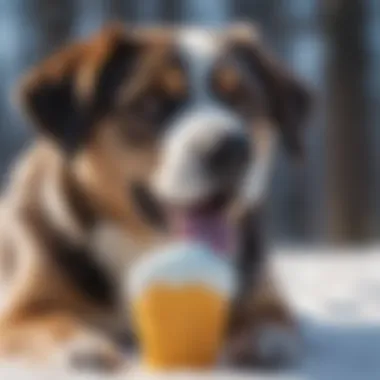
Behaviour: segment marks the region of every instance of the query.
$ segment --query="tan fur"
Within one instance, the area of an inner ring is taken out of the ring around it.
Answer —
[[[89,139],[68,163],[63,152],[58,148],[57,142],[45,136],[49,125],[44,125],[34,114],[30,99],[38,88],[59,86],[69,77],[71,94],[82,107],[90,106],[96,96],[96,84],[108,59],[119,45],[129,41],[121,27],[117,26],[103,31],[91,39],[67,47],[32,71],[22,84],[23,105],[43,132],[38,140],[24,155],[13,170],[9,183],[1,202],[0,229],[0,287],[4,295],[0,311],[0,355],[46,357],[67,362],[78,358],[111,367],[121,364],[120,355],[110,338],[110,334],[128,324],[126,300],[121,291],[125,270],[143,251],[169,237],[147,222],[137,208],[130,189],[126,188],[126,183],[147,182],[157,160],[157,147],[148,138],[143,149],[134,148],[132,143],[126,150],[117,125],[117,118],[114,114],[98,117]],[[149,59],[142,53],[139,63],[144,69],[126,86],[111,94],[113,105],[126,104],[141,93],[160,87],[176,96],[184,95],[188,87],[180,67],[170,64],[168,44],[169,31],[138,30],[128,38],[138,38],[143,41],[143,51],[148,51],[152,38],[156,41],[154,58]],[[92,257],[113,279],[117,287],[117,306],[108,308],[98,304],[80,292],[69,278],[65,277],[62,269],[52,258],[61,248],[57,238],[88,249]],[[293,329],[293,318],[275,289],[269,276],[264,276],[259,286],[255,285],[241,303],[237,305],[231,327],[231,339],[261,326],[271,320]],[[74,212],[73,201],[69,196],[70,189],[80,192],[86,211],[97,216],[98,228],[90,231]],[[220,84],[227,93],[235,95],[241,83],[236,71],[221,72]],[[243,355],[252,348],[249,341],[235,355]],[[246,30],[237,28],[235,32],[246,42]],[[245,89],[244,94],[252,95],[255,89]]]
[[[133,180],[139,180],[143,181],[147,179],[155,158],[154,152],[148,150],[141,153],[123,149],[112,128],[101,128],[89,145],[78,156],[73,164],[73,169],[81,186],[86,189],[86,193],[93,202],[99,213],[116,221],[130,233],[134,234],[137,240],[141,240],[141,244],[150,243],[151,239],[158,238],[156,230],[152,229],[138,213],[132,199],[128,195],[128,190],[125,185]]]
[[[0,343],[0,354],[3,358],[8,357],[16,358],[29,365],[44,365],[58,367],[76,366],[78,369],[82,368],[98,370],[114,370],[124,365],[122,355],[115,345],[95,330],[91,328],[74,315],[59,311],[26,318],[16,323],[9,323],[1,326],[2,330],[2,339]]]
[[[38,235],[34,229],[32,235],[27,226],[16,219],[31,204],[36,213],[44,213],[46,206],[39,197],[40,193],[41,179],[51,176],[60,179],[58,174],[62,169],[59,156],[53,148],[38,143],[23,159],[14,173],[15,182],[3,201],[7,206],[6,215],[11,215],[12,219],[7,218],[7,224],[12,228],[2,229],[2,240],[3,245],[10,240],[11,244],[8,249],[15,247],[16,260],[17,264],[11,273],[0,279],[2,285],[10,285],[0,317],[0,328],[3,332],[0,347],[0,352],[4,355],[32,356],[33,360],[42,358],[51,354],[53,347],[63,355],[67,342],[77,336],[90,342],[95,337],[106,345],[113,345],[96,332],[87,332],[89,326],[96,325],[108,326],[113,325],[122,326],[123,322],[117,311],[108,311],[100,309],[77,293],[70,283],[61,278],[59,269],[46,261],[40,251],[44,249],[43,237]],[[254,287],[237,312],[231,326],[232,339],[246,333],[247,329],[259,329],[262,323],[275,322],[293,329],[293,317],[275,288],[272,279],[265,276],[258,287]],[[101,257],[107,270],[111,270],[115,277],[124,275],[123,265],[130,265],[136,259],[136,252],[142,252],[142,246],[150,246],[152,240],[142,242],[132,249],[135,253],[131,256],[125,253],[132,248],[131,241],[135,244],[139,233],[138,228],[144,229],[146,225],[138,219],[138,214],[131,213],[132,220],[125,221],[125,240],[117,242],[116,239],[123,235],[123,226],[116,235],[111,231],[112,235],[109,240],[103,235],[102,242],[105,246]],[[118,355],[116,350],[107,349],[104,356],[96,351],[106,367],[109,360],[121,364],[117,359]],[[59,218],[66,215],[55,215],[57,219],[50,222],[60,225]],[[102,184],[110,184],[109,179],[97,180]],[[100,206],[107,207],[110,213],[114,210],[111,204]],[[65,354],[69,357],[74,349],[70,347]],[[122,262],[114,259],[117,253],[122,258]],[[1,249],[0,254],[7,254],[7,250]],[[234,356],[243,355],[238,349]],[[33,337],[30,339],[22,339],[29,334]],[[116,186],[105,186],[109,189],[119,188]],[[106,191],[108,189],[96,189],[96,192]],[[100,164],[107,164],[101,160]],[[107,247],[112,253],[107,252]]]
[[[262,365],[266,364],[261,356],[262,355],[257,348],[257,340],[260,335],[262,329],[269,328],[274,326],[290,333],[295,339],[299,339],[299,333],[297,324],[293,313],[287,304],[282,294],[276,289],[275,282],[270,273],[266,273],[261,278],[258,283],[253,287],[244,300],[236,305],[230,324],[230,328],[227,346],[228,360],[237,365],[243,364],[245,365],[255,363]],[[281,357],[276,359],[282,359]]]

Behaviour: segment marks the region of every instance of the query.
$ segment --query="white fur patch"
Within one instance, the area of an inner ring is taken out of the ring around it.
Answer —
[[[83,228],[73,214],[63,193],[60,181],[59,171],[53,171],[45,177],[42,184],[42,189],[41,196],[43,200],[41,203],[45,210],[45,211],[62,231],[72,238],[80,240],[84,239],[85,231],[84,233]]]
[[[191,102],[173,121],[163,139],[161,162],[159,164],[153,180],[153,186],[160,197],[181,204],[194,202],[207,196],[214,190],[212,182],[202,168],[202,152],[206,152],[221,138],[230,131],[242,129],[242,122],[239,117],[217,101],[209,91],[209,76],[213,67],[221,52],[220,40],[216,31],[194,28],[196,29],[186,29],[179,33],[178,40],[179,49],[187,64],[189,77]]]
[[[185,60],[189,78],[190,94],[191,102],[172,121],[171,125],[167,129],[167,134],[163,136],[161,159],[153,176],[153,187],[160,198],[181,205],[188,205],[203,199],[213,193],[218,185],[210,177],[203,166],[202,153],[206,153],[228,133],[246,133],[245,129],[249,128],[241,117],[219,101],[210,91],[210,75],[215,64],[221,56],[223,47],[220,36],[220,31],[196,28],[179,31],[177,42],[181,53]],[[261,126],[259,122],[257,126],[253,125],[255,149],[254,159],[243,181],[238,202],[245,208],[252,208],[263,200],[269,183],[276,147],[277,136],[274,128],[270,125]]]
[[[206,153],[221,138],[230,131],[239,128],[239,125],[233,117],[222,109],[215,109],[207,111],[206,109],[192,112],[180,118],[177,125],[165,136],[162,149],[161,160],[153,179],[155,188],[158,195],[162,198],[179,203],[190,203],[208,195],[215,190],[214,187],[218,185],[212,182],[202,166],[202,153]]]
[[[243,182],[239,201],[242,203],[243,208],[253,208],[257,205],[263,202],[268,189],[274,163],[275,156],[277,149],[277,141],[278,139],[277,132],[273,126],[269,125],[261,125],[254,131],[255,157],[254,161],[251,165]]]

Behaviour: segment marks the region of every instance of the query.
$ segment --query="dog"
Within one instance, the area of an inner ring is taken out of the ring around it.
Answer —
[[[2,197],[0,237],[0,282],[2,289],[0,355],[58,365],[90,369],[114,369],[129,364],[124,349],[133,337],[125,290],[126,269],[155,245],[163,243],[180,234],[178,226],[209,220],[220,226],[228,227],[219,242],[225,247],[235,246],[233,259],[239,274],[239,291],[234,303],[225,350],[227,362],[233,365],[274,365],[291,362],[299,348],[299,335],[295,317],[275,285],[267,267],[265,245],[262,229],[267,190],[275,153],[280,142],[293,157],[302,155],[303,126],[310,109],[311,99],[308,89],[276,59],[270,56],[254,25],[236,24],[221,30],[186,27],[143,28],[113,24],[87,39],[67,46],[30,71],[22,81],[18,92],[21,106],[37,130],[37,138],[16,162]]]

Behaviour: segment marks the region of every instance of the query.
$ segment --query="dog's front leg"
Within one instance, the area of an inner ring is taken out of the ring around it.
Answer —
[[[247,214],[242,218],[240,228],[240,255],[238,259],[238,268],[240,275],[240,292],[235,303],[230,325],[230,334],[227,346],[227,358],[232,364],[263,366],[272,368],[292,364],[298,356],[300,349],[300,338],[298,328],[294,316],[280,293],[276,288],[274,281],[268,271],[265,254],[266,249],[264,244],[263,219],[261,211],[258,210]]]
[[[81,321],[73,315],[64,311],[58,311],[40,315],[31,316],[11,322],[0,324],[0,354],[2,359],[10,359],[33,365],[37,364],[57,368],[75,369],[87,371],[110,371],[123,368],[127,363],[119,348],[108,338]]]
[[[31,233],[28,227],[20,223],[15,223],[12,230],[12,237],[17,244],[17,249],[11,251],[13,264],[7,272],[0,270],[0,282],[3,298],[0,313],[0,359],[15,359],[22,362],[40,362],[55,366],[78,367],[85,369],[98,369],[111,370],[124,365],[125,359],[119,348],[101,328],[96,327],[96,320],[103,319],[104,311],[85,297],[73,287],[61,273],[58,267],[49,258],[48,252],[42,250],[46,247],[40,243],[36,235]],[[9,253],[4,248],[0,246],[0,256]]]

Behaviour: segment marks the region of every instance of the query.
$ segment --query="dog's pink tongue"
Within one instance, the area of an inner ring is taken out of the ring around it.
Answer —
[[[234,230],[223,215],[216,213],[184,213],[176,216],[175,227],[176,233],[180,238],[184,238],[193,241],[198,241],[209,245],[215,252],[224,256],[230,256],[235,250],[235,244],[236,240],[234,235]]]

